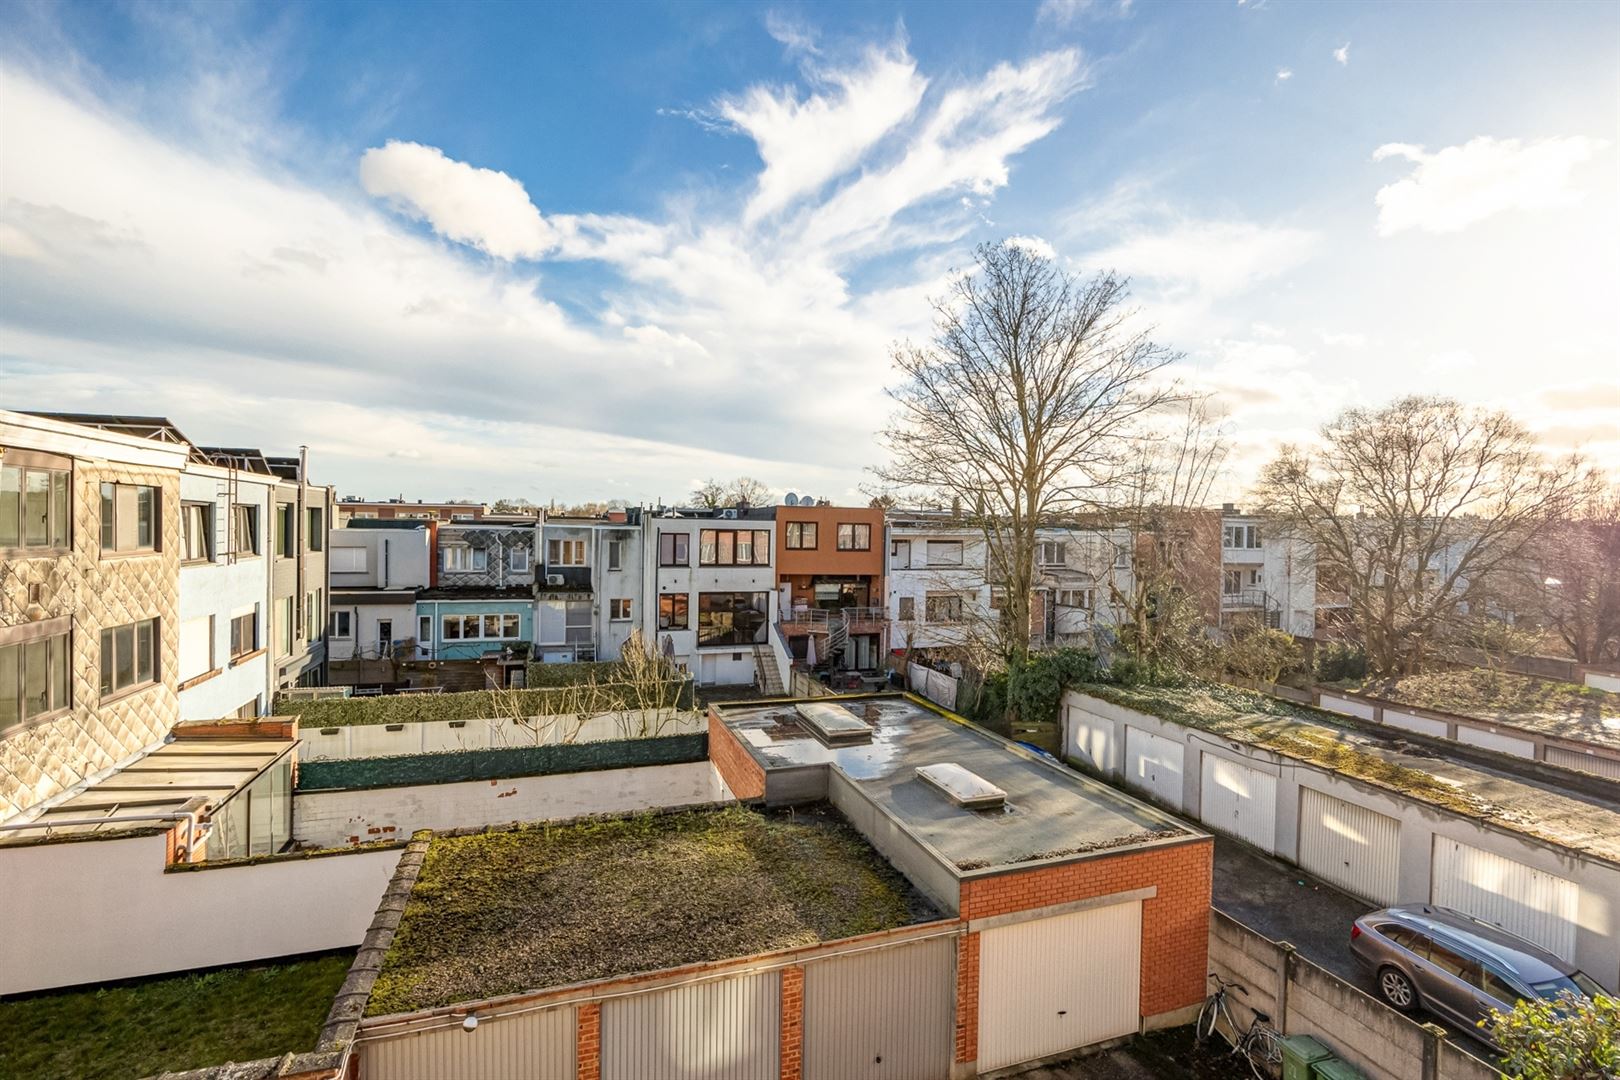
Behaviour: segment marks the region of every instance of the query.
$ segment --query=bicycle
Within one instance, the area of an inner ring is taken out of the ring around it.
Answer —
[[[1255,1009],[1248,1030],[1240,1029],[1232,1016],[1227,1001],[1229,991],[1235,990],[1247,997],[1248,988],[1234,981],[1225,980],[1217,973],[1211,972],[1209,976],[1216,984],[1216,990],[1206,1001],[1200,1013],[1195,1031],[1198,1043],[1204,1043],[1218,1031],[1220,1021],[1224,1019],[1231,1045],[1230,1053],[1244,1058],[1257,1080],[1271,1080],[1282,1061],[1279,1033],[1269,1025],[1270,1015]]]

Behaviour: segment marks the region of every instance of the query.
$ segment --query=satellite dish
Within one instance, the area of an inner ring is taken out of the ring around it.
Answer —
[[[788,506],[795,506],[799,505],[799,497],[791,491],[786,494],[784,502]]]

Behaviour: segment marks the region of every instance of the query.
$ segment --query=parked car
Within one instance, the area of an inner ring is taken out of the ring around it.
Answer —
[[[1595,981],[1545,949],[1488,923],[1447,908],[1425,905],[1381,909],[1357,919],[1351,930],[1351,950],[1357,961],[1373,974],[1380,995],[1391,1007],[1408,1014],[1420,1006],[1491,1042],[1488,1031],[1475,1026],[1493,1010],[1509,1011],[1520,999],[1555,998],[1565,990],[1594,999],[1605,992]]]

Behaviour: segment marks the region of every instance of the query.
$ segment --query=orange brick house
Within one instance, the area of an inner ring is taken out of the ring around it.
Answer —
[[[886,646],[883,583],[884,561],[884,515],[881,509],[799,504],[777,507],[776,553],[777,583],[783,594],[782,623],[794,658],[808,660],[812,646],[818,661],[826,661],[831,653],[837,653],[838,666],[846,670],[875,671],[882,666]]]

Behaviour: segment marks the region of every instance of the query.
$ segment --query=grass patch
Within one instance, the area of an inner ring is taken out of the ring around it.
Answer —
[[[1613,721],[1609,726],[1620,729],[1620,695],[1596,688],[1504,672],[1493,673],[1482,669],[1456,669],[1389,680],[1367,680],[1357,688],[1359,692],[1403,704],[1510,722],[1517,719],[1565,720],[1582,725]]]
[[[1206,731],[1219,736],[1306,760],[1338,772],[1436,805],[1475,816],[1494,816],[1498,810],[1493,804],[1414,767],[1391,762],[1362,748],[1367,744],[1358,739],[1331,714],[1255,692],[1218,684],[1193,681],[1174,687],[1092,684],[1076,688],[1081,692],[1118,705]]]
[[[644,815],[555,826],[541,825],[433,840],[369,1003],[368,1015],[387,1014],[826,941],[898,926],[936,916],[932,908],[836,812],[825,807],[774,816],[728,807],[724,810]]]
[[[313,1050],[326,1015],[353,959],[350,953],[160,978],[84,990],[44,994],[0,1002],[0,1077],[74,1077],[83,1080],[120,1080]]]

